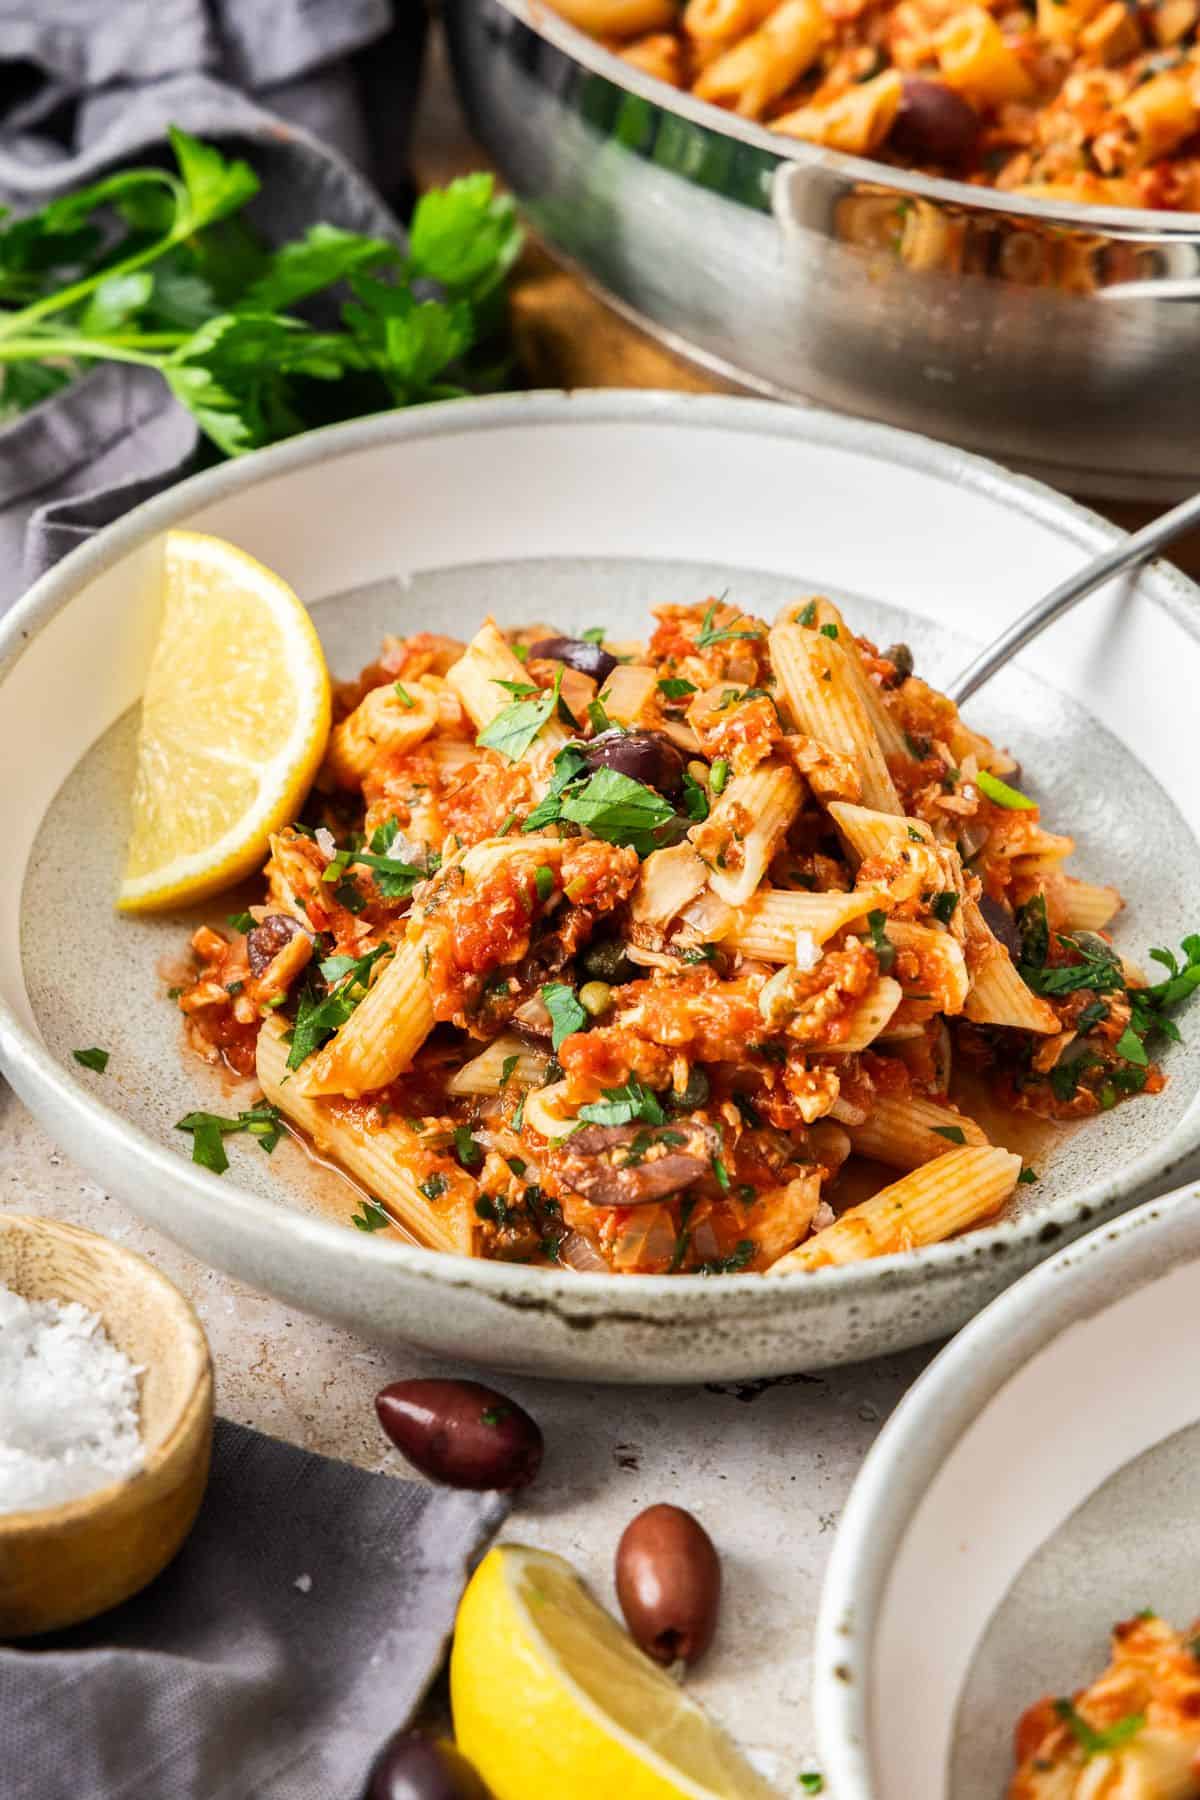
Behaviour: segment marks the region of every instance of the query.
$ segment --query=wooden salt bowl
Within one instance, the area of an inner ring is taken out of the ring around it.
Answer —
[[[47,1219],[0,1213],[0,1283],[29,1300],[76,1300],[101,1316],[111,1341],[144,1371],[140,1383],[140,1421],[145,1453],[142,1470],[79,1499],[38,1510],[0,1513],[0,1640],[30,1637],[89,1620],[133,1595],[158,1575],[181,1547],[196,1517],[207,1481],[213,1424],[213,1377],[208,1344],[196,1314],[180,1292],[142,1257],[90,1231]]]

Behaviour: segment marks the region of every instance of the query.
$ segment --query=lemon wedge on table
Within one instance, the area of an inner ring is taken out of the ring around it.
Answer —
[[[163,617],[143,697],[130,847],[117,905],[124,911],[141,911],[192,903],[234,883],[263,863],[270,834],[295,817],[320,762],[330,725],[330,684],[323,651],[307,611],[288,585],[249,555],[219,538],[174,530],[165,539]]]
[[[772,1793],[703,1710],[643,1653],[589,1594],[569,1564],[555,1555],[514,1545],[493,1548],[474,1574],[460,1604],[451,1659],[451,1693],[456,1742],[498,1800],[768,1800]]]

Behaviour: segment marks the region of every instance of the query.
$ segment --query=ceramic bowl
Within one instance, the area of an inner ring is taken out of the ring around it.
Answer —
[[[136,1473],[64,1504],[28,1511],[0,1513],[0,1639],[29,1637],[86,1621],[143,1589],[177,1553],[194,1522],[207,1481],[213,1422],[213,1377],[207,1342],[194,1310],[175,1286],[140,1256],[95,1233],[52,1220],[0,1214],[0,1284],[30,1300],[77,1301],[100,1316],[111,1341],[141,1369],[139,1403],[145,1463]]]
[[[179,1022],[162,981],[201,916],[221,918],[225,905],[151,920],[117,918],[112,909],[128,822],[137,704],[156,628],[163,529],[182,525],[227,536],[280,571],[312,606],[335,673],[356,672],[386,632],[430,627],[466,635],[489,609],[506,623],[539,618],[576,631],[603,620],[616,635],[642,635],[649,604],[729,591],[768,616],[795,594],[826,590],[881,644],[907,638],[931,679],[952,677],[979,643],[1119,533],[1073,503],[961,453],[869,424],[734,399],[591,393],[508,397],[421,409],[319,433],[193,479],[113,526],[43,579],[0,628],[0,765],[21,775],[0,785],[0,1058],[14,1085],[81,1166],[199,1256],[288,1301],[376,1336],[536,1374],[647,1382],[731,1379],[847,1362],[950,1332],[1065,1238],[1164,1186],[1200,1138],[1200,1028],[1167,1053],[1167,1092],[1120,1108],[1062,1141],[997,1225],[921,1253],[803,1277],[617,1278],[454,1259],[346,1227],[356,1199],[286,1143],[268,1160],[250,1140],[229,1139],[230,1171],[221,1179],[191,1165],[176,1120],[197,1106],[228,1113],[234,1098],[217,1077],[181,1055]],[[1191,724],[1200,677],[1197,590],[1159,566],[1078,608],[987,689],[968,716],[1014,749],[1051,820],[1077,835],[1079,872],[1117,880],[1130,900],[1116,936],[1130,952],[1177,941],[1198,923],[1200,794],[1192,772]],[[97,1044],[112,1053],[106,1074],[79,1068],[70,1052]]]
[[[1012,1731],[1023,1709],[1044,1694],[1072,1694],[1106,1667],[1109,1628],[1147,1606],[1186,1629],[1197,1613],[1194,1469],[1200,1442],[1200,1405],[1192,1365],[1200,1293],[1200,1193],[1191,1185],[1084,1237],[1009,1289],[943,1350],[904,1399],[867,1458],[842,1518],[822,1598],[815,1657],[815,1706],[825,1774],[836,1800],[999,1800],[1012,1774]]]

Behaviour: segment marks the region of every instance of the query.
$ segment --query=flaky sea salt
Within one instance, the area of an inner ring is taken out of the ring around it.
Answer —
[[[139,1430],[138,1376],[141,1372],[109,1339],[98,1316],[77,1302],[28,1301],[0,1284],[0,1513],[45,1507],[72,1500],[135,1472],[143,1463],[143,1447]]]

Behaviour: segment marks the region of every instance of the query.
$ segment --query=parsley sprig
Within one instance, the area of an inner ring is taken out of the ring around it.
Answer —
[[[494,376],[495,352],[486,345],[502,320],[502,288],[521,243],[512,202],[495,194],[490,175],[472,175],[423,197],[413,217],[407,258],[393,242],[318,223],[303,238],[273,249],[262,243],[239,216],[261,185],[249,166],[174,128],[169,132],[177,168],[137,167],[117,171],[23,219],[0,223],[0,364],[4,367],[3,408],[11,414],[37,403],[98,362],[121,362],[155,369],[221,452],[236,456],[314,426],[375,411],[463,393]],[[319,328],[293,309],[345,282],[351,293],[334,328]]]
[[[255,1137],[264,1153],[271,1154],[282,1134],[279,1109],[264,1102],[254,1108],[240,1112],[236,1119],[201,1111],[190,1112],[177,1122],[176,1129],[191,1133],[193,1138],[192,1161],[217,1174],[223,1174],[229,1165],[222,1140],[226,1135],[245,1132]]]

